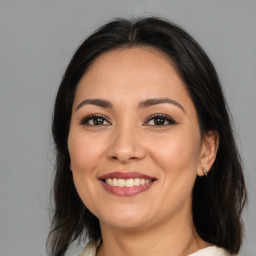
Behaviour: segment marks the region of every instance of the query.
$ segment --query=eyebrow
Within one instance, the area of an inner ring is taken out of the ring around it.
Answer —
[[[181,104],[174,100],[169,98],[154,98],[152,99],[148,99],[140,102],[139,104],[139,108],[145,108],[150,107],[155,105],[167,103],[172,104],[178,107],[184,112],[185,112],[184,108]],[[99,106],[105,108],[112,108],[113,106],[111,102],[106,100],[100,99],[88,99],[84,100],[77,106],[75,110],[77,111],[79,109],[83,106],[86,105],[94,105]]]
[[[183,106],[181,104],[174,100],[169,98],[157,98],[155,99],[148,99],[139,103],[139,108],[144,108],[154,106],[154,105],[167,103],[172,104],[178,107],[184,112],[185,112],[185,110]]]
[[[112,108],[113,106],[111,102],[101,99],[87,99],[83,101],[77,106],[75,110],[77,110],[81,108],[82,106],[87,105],[94,105],[99,106],[105,108]]]

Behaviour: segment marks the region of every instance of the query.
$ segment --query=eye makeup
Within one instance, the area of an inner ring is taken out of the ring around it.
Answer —
[[[165,114],[159,113],[155,114],[153,114],[149,116],[145,122],[144,121],[143,125],[156,126],[160,126],[173,125],[178,123],[174,120],[174,119],[169,116]]]
[[[157,126],[161,127],[164,126],[177,124],[177,123],[174,119],[167,115],[162,113],[156,113],[158,114],[153,114],[149,116],[143,124],[145,126]],[[83,125],[94,126],[102,126],[111,125],[111,123],[105,115],[94,113],[96,114],[92,114],[84,116],[80,119],[79,124]]]
[[[82,125],[89,125],[91,126],[96,125],[94,126],[103,125],[111,125],[111,124],[105,116],[101,114],[92,114],[85,116],[83,118],[82,117],[79,123]]]

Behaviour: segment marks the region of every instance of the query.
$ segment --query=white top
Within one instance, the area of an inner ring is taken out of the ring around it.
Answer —
[[[205,248],[198,251],[192,254],[191,254],[187,256],[233,256],[229,253],[223,249],[215,246],[212,246]],[[78,256],[96,256],[96,252],[99,245],[99,241],[95,242],[90,242],[85,248]],[[235,255],[237,256],[239,255]]]

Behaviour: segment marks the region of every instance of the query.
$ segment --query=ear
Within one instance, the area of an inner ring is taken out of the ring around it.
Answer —
[[[216,158],[217,153],[219,144],[219,136],[218,132],[214,130],[215,131],[210,131],[205,134],[202,140],[202,144],[201,148],[200,155],[199,163],[197,169],[197,175],[199,176],[203,176],[205,175],[202,169],[203,168],[207,170],[209,172]]]

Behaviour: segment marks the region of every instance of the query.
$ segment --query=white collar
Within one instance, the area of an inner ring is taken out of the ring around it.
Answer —
[[[216,246],[211,246],[200,250],[192,254],[188,255],[189,256],[233,256],[229,253],[225,250]],[[85,248],[78,256],[96,256],[96,251],[100,244],[100,240],[96,241],[93,241],[87,244],[87,245]],[[238,255],[237,255],[236,256],[240,256]],[[234,256],[236,255],[233,255]]]

